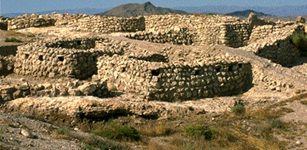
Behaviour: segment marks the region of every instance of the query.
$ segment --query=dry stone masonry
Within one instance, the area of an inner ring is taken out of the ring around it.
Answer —
[[[121,91],[128,92],[137,93],[150,100],[176,101],[177,100],[186,100],[217,96],[238,94],[249,88],[251,85],[252,80],[251,67],[249,63],[223,60],[223,61],[209,61],[202,64],[165,63],[160,61],[148,61],[148,59],[143,60],[125,56],[114,56],[112,57],[101,57],[98,62],[98,74],[99,78],[109,80],[113,87]]]
[[[95,16],[86,16],[75,21],[69,22],[68,21],[68,25],[73,27],[78,31],[94,32],[101,33],[124,32],[130,32],[143,31],[145,28],[145,24],[144,17],[135,17],[127,18],[115,17]]]
[[[102,81],[94,81],[90,82],[74,80],[65,80],[65,82],[59,82],[55,81],[54,83],[50,82],[34,83],[22,82],[24,83],[12,84],[2,85],[0,88],[0,103],[23,97],[30,96],[42,97],[45,96],[51,97],[64,96],[85,96],[87,95],[94,96],[102,98],[110,96],[109,95],[109,91],[108,91],[106,86],[106,82]]]
[[[210,15],[155,15],[151,16],[146,16],[145,19],[146,31],[167,31],[171,29],[178,28],[184,28],[188,29],[193,36],[192,40],[196,45],[221,44],[233,47],[240,47],[244,45],[247,41],[251,31],[250,24],[249,26],[248,22],[240,21],[238,18],[226,16]]]
[[[192,38],[193,38],[192,36],[187,29],[181,28],[183,29],[176,30],[172,30],[165,32],[148,32],[144,31],[128,34],[126,37],[133,39],[139,40],[152,42],[157,43],[170,43],[178,45],[182,45],[182,44],[186,45],[190,45],[193,43]]]
[[[80,79],[85,79],[91,76],[97,72],[96,64],[96,60],[98,56],[105,55],[122,54],[123,49],[112,49],[112,43],[109,43],[109,47],[103,47],[105,39],[86,38],[82,38],[78,39],[74,39],[52,40],[48,42],[44,41],[39,41],[22,46],[18,47],[18,52],[16,56],[15,68],[14,69],[15,73],[22,75],[30,75],[38,77],[70,77]]]
[[[269,25],[261,26],[254,28],[251,38],[249,42],[250,44],[248,46],[241,48],[243,49],[251,51],[262,57],[272,60],[272,61],[280,64],[286,66],[290,66],[297,61],[298,57],[300,56],[300,52],[291,41],[291,37],[296,33],[300,32],[304,32],[304,27],[300,25],[292,24],[280,24],[275,26]]]
[[[21,29],[32,27],[42,27],[51,26],[55,25],[56,20],[52,18],[48,15],[39,15],[34,14],[30,15],[27,15],[19,16],[15,18],[8,21],[8,30],[12,30]]]
[[[38,40],[18,47],[18,51],[0,50],[0,76],[10,74],[13,69],[16,74],[34,77],[41,77],[49,79],[61,78],[69,80],[62,83],[45,84],[29,83],[1,86],[0,91],[0,101],[5,101],[27,96],[77,96],[88,95],[104,97],[110,94],[107,89],[128,93],[135,93],[149,100],[178,101],[196,99],[218,96],[228,96],[243,93],[251,87],[253,81],[270,82],[270,86],[284,88],[293,87],[289,84],[279,83],[268,77],[264,78],[258,77],[254,78],[256,74],[263,77],[262,71],[256,71],[254,66],[240,58],[222,53],[216,45],[222,45],[252,52],[263,57],[285,66],[292,65],[301,54],[291,41],[291,37],[298,32],[304,32],[304,28],[301,23],[296,24],[292,22],[280,22],[272,23],[259,19],[252,13],[247,20],[241,20],[235,17],[215,15],[154,15],[150,16],[125,18],[88,15],[50,14],[52,15],[26,15],[17,17],[8,21],[8,30],[16,30],[31,27],[53,26],[64,27],[77,31],[104,34],[116,32],[135,32],[122,34],[127,37],[94,37],[62,38]]]
[[[100,16],[88,15],[75,15],[63,14],[39,15],[33,14],[31,15],[25,15],[17,17],[13,19],[8,22],[8,29],[11,30],[22,29],[32,27],[58,26],[66,26],[71,27],[78,31],[95,32],[102,33],[123,32],[130,32],[143,31],[145,28],[145,24],[144,17],[133,17],[129,18],[113,17]]]

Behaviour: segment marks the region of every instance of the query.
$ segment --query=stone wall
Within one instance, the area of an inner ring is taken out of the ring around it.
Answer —
[[[108,47],[101,47],[106,40],[105,39],[87,38],[78,38],[76,39],[61,39],[55,40],[39,41],[22,46],[18,46],[18,51],[16,57],[14,72],[18,74],[25,75],[29,75],[39,77],[48,77],[52,78],[57,77],[70,77],[80,79],[85,79],[91,76],[97,72],[96,64],[96,60],[98,56],[105,55],[122,54],[123,49],[112,49],[112,43],[108,43]]]
[[[55,25],[56,20],[54,19],[49,15],[41,15],[33,14],[31,15],[25,15],[19,16],[8,21],[8,30],[14,30],[27,28],[32,27],[42,27],[51,26]]]
[[[224,61],[209,63],[204,63],[203,65],[197,64],[174,63],[152,62],[133,58],[118,56],[111,57],[101,57],[98,62],[98,77],[102,79],[107,79],[109,84],[113,87],[121,91],[135,93],[139,94],[150,100],[156,100],[171,101],[196,99],[208,97],[230,95],[238,94],[249,88],[251,85],[252,79],[251,66],[249,63],[239,62],[231,62]]]
[[[273,26],[269,25],[261,26],[254,28],[250,41],[249,45],[242,48],[242,49],[252,51],[259,56],[269,59],[276,63],[278,63],[284,66],[290,66],[294,64],[298,59],[300,55],[300,51],[295,46],[292,42],[291,37],[291,36],[297,32],[304,32],[303,26],[297,25],[293,25],[289,24],[291,25],[281,25]]]
[[[53,14],[41,15],[33,14],[31,15],[27,15],[19,16],[10,20],[8,23],[8,29],[11,30],[21,29],[25,28],[34,27],[57,26],[64,26],[71,27],[75,30],[79,31],[94,32],[101,33],[124,32],[130,32],[143,31],[145,28],[145,22],[144,17],[135,17],[127,18],[117,17],[97,16],[93,15],[71,14]]]
[[[290,28],[291,31],[291,28],[295,28],[295,25],[291,22],[286,22],[284,23],[280,23],[276,25],[266,25],[254,27],[251,34],[250,38],[248,42],[248,44],[254,43],[258,41],[259,39],[263,39],[267,37],[269,35],[273,33],[280,32],[282,32],[284,30],[289,30],[286,28]]]
[[[193,37],[192,36],[187,29],[180,29],[177,31],[172,30],[165,32],[158,32],[156,33],[152,32],[148,32],[144,31],[128,34],[126,37],[133,39],[151,42],[158,43],[168,43],[180,45],[184,44],[185,45],[190,45],[194,42],[192,41]]]
[[[192,36],[192,41],[197,45],[201,45],[220,44],[233,47],[240,47],[247,43],[249,36],[251,32],[251,26],[247,22],[241,21],[238,18],[226,16],[210,15],[155,15],[151,16],[146,16],[145,19],[146,31],[153,32],[151,31],[159,32],[163,32],[168,31],[175,28],[187,28]]]
[[[74,27],[75,30],[80,31],[93,32],[102,33],[123,32],[132,32],[141,31],[145,30],[145,22],[144,17],[135,17],[127,18],[117,17],[97,16],[87,16],[77,19],[73,19],[68,21],[67,25],[73,27]]]
[[[7,101],[13,100],[19,98],[29,96],[43,97],[72,96],[96,96],[102,98],[108,97],[110,94],[106,87],[106,82],[100,81],[93,82],[79,81],[65,81],[67,82],[57,83],[48,83],[50,82],[36,84],[38,83],[31,83],[26,82],[19,84],[6,85],[2,85],[0,88],[0,103]]]
[[[221,31],[220,35],[223,37],[220,39],[222,44],[223,45],[236,48],[241,47],[247,45],[252,31],[250,24],[246,23],[232,23],[228,24],[225,24],[221,26]]]

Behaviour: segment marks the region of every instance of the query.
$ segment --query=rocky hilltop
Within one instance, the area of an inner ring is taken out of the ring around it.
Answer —
[[[111,9],[103,13],[98,14],[98,15],[115,16],[120,16],[124,17],[137,16],[156,15],[171,14],[187,14],[186,12],[178,10],[175,10],[167,8],[157,7],[150,2],[147,2],[143,4],[132,3],[121,5]]]

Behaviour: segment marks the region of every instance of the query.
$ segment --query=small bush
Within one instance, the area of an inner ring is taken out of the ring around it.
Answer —
[[[275,119],[270,120],[271,127],[274,128],[282,129],[286,127],[285,126],[284,122],[283,122],[279,119],[275,118]]]
[[[82,146],[82,150],[97,150],[95,149],[104,150],[118,150],[129,149],[125,147],[127,146],[122,145],[124,146],[115,143],[114,141],[114,143],[110,141],[106,141],[100,140],[97,138],[93,136],[90,137],[82,141],[85,144]]]
[[[22,41],[16,38],[12,37],[13,38],[7,38],[6,37],[5,42],[14,42],[18,43],[22,42]]]
[[[155,137],[156,136],[167,136],[175,132],[174,131],[171,127],[170,127],[166,124],[168,123],[155,123],[153,124],[148,124],[144,126],[138,127],[139,132],[143,135]]]
[[[202,137],[206,140],[212,140],[213,138],[214,133],[212,129],[207,126],[203,125],[199,125],[199,124],[197,125],[192,125],[188,127],[187,127],[185,131],[187,135],[193,137],[197,138]]]
[[[58,128],[52,132],[51,136],[57,139],[70,139],[70,132],[68,128]]]
[[[307,105],[307,100],[305,100],[303,101],[299,102],[304,105]]]
[[[245,106],[242,100],[238,100],[236,101],[235,101],[234,105],[231,109],[231,111],[235,113],[236,114],[241,114],[245,113],[246,109],[245,110]]]
[[[302,55],[307,56],[307,35],[302,32],[298,32],[294,33],[291,37],[291,40],[294,45],[299,49],[301,50]]]
[[[110,122],[112,123],[102,124],[101,125],[96,127],[92,132],[97,135],[111,139],[122,140],[131,140],[136,141],[140,140],[140,136],[138,132],[135,128],[132,127],[127,125],[123,125],[115,122]]]

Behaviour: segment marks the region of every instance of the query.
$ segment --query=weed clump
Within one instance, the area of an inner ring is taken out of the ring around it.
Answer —
[[[57,139],[70,139],[71,138],[70,135],[70,130],[67,128],[57,128],[57,129],[53,131],[51,135],[53,135],[51,136]]]
[[[10,38],[6,38],[5,41],[6,42],[14,42],[18,43],[22,42],[22,41],[14,37]]]
[[[302,32],[296,32],[291,36],[291,40],[294,45],[299,49],[300,49],[301,52],[303,56],[307,56],[307,35]]]
[[[92,131],[94,134],[111,139],[120,140],[126,140],[137,141],[141,138],[137,130],[133,127],[128,125],[124,125],[119,123],[114,122],[110,122],[110,123],[96,125],[96,126]]]
[[[202,137],[206,140],[212,140],[214,135],[214,131],[209,127],[204,125],[196,124],[198,125],[192,125],[187,127],[185,131],[188,136],[197,138]]]
[[[245,105],[244,104],[242,100],[239,100],[235,101],[235,102],[232,108],[231,107],[231,111],[238,115],[240,114],[244,114],[246,111]]]

